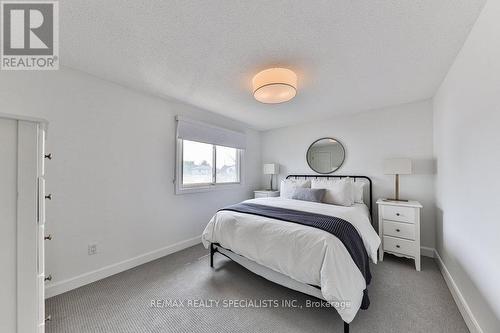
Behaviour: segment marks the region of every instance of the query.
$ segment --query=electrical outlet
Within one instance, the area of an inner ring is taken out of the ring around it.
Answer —
[[[89,244],[88,247],[88,255],[93,255],[97,253],[97,244],[93,243],[95,244]]]

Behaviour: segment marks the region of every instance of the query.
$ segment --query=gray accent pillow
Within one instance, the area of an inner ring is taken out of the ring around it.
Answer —
[[[291,197],[291,199],[306,201],[315,202],[322,202],[324,196],[327,190],[323,189],[319,189],[301,188],[295,188],[293,193]]]

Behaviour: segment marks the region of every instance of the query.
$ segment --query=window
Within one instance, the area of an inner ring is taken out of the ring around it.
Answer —
[[[182,171],[182,185],[211,184],[213,181],[213,145],[191,141],[183,140]]]
[[[222,186],[229,184],[240,183],[240,168],[241,150],[236,148],[227,147],[187,140],[179,139],[179,147],[180,151],[179,158],[182,162],[179,178],[183,181],[178,184],[181,191],[185,189],[207,188],[219,185]]]
[[[215,175],[216,183],[239,183],[239,158],[238,149],[227,147],[219,146],[215,146],[216,154],[216,171]]]
[[[177,140],[175,180],[175,190],[177,194],[232,188],[240,186],[242,179],[242,161],[246,147],[246,137],[244,133],[201,122],[181,116],[177,116],[176,136]]]

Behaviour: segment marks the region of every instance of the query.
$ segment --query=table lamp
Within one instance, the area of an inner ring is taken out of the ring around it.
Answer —
[[[279,164],[274,163],[270,163],[268,164],[264,164],[263,170],[265,175],[270,175],[270,186],[269,190],[273,191],[273,176],[278,174],[279,172]]]
[[[405,175],[412,174],[412,163],[411,159],[405,158],[394,158],[392,159],[386,159],[384,162],[384,174],[395,175],[395,197],[391,199],[386,199],[386,201],[407,201],[409,200],[399,199],[399,175]]]

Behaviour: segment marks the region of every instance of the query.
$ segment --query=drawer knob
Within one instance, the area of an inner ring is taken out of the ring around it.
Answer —
[[[51,281],[52,280],[52,276],[49,274],[48,276],[44,278],[44,281]]]
[[[50,233],[49,235],[44,237],[44,240],[52,240],[52,236]]]
[[[396,245],[396,248],[400,248],[400,245]]]
[[[400,232],[400,229],[396,229],[396,232]]]
[[[45,195],[45,199],[52,200],[52,194],[47,194],[49,195]]]
[[[47,322],[51,321],[52,317],[51,319],[51,315],[49,315],[45,318],[45,322]]]
[[[396,216],[400,216],[400,213],[396,213]]]
[[[51,160],[52,158],[52,153],[48,153],[50,154],[46,154],[43,156],[47,159]]]

